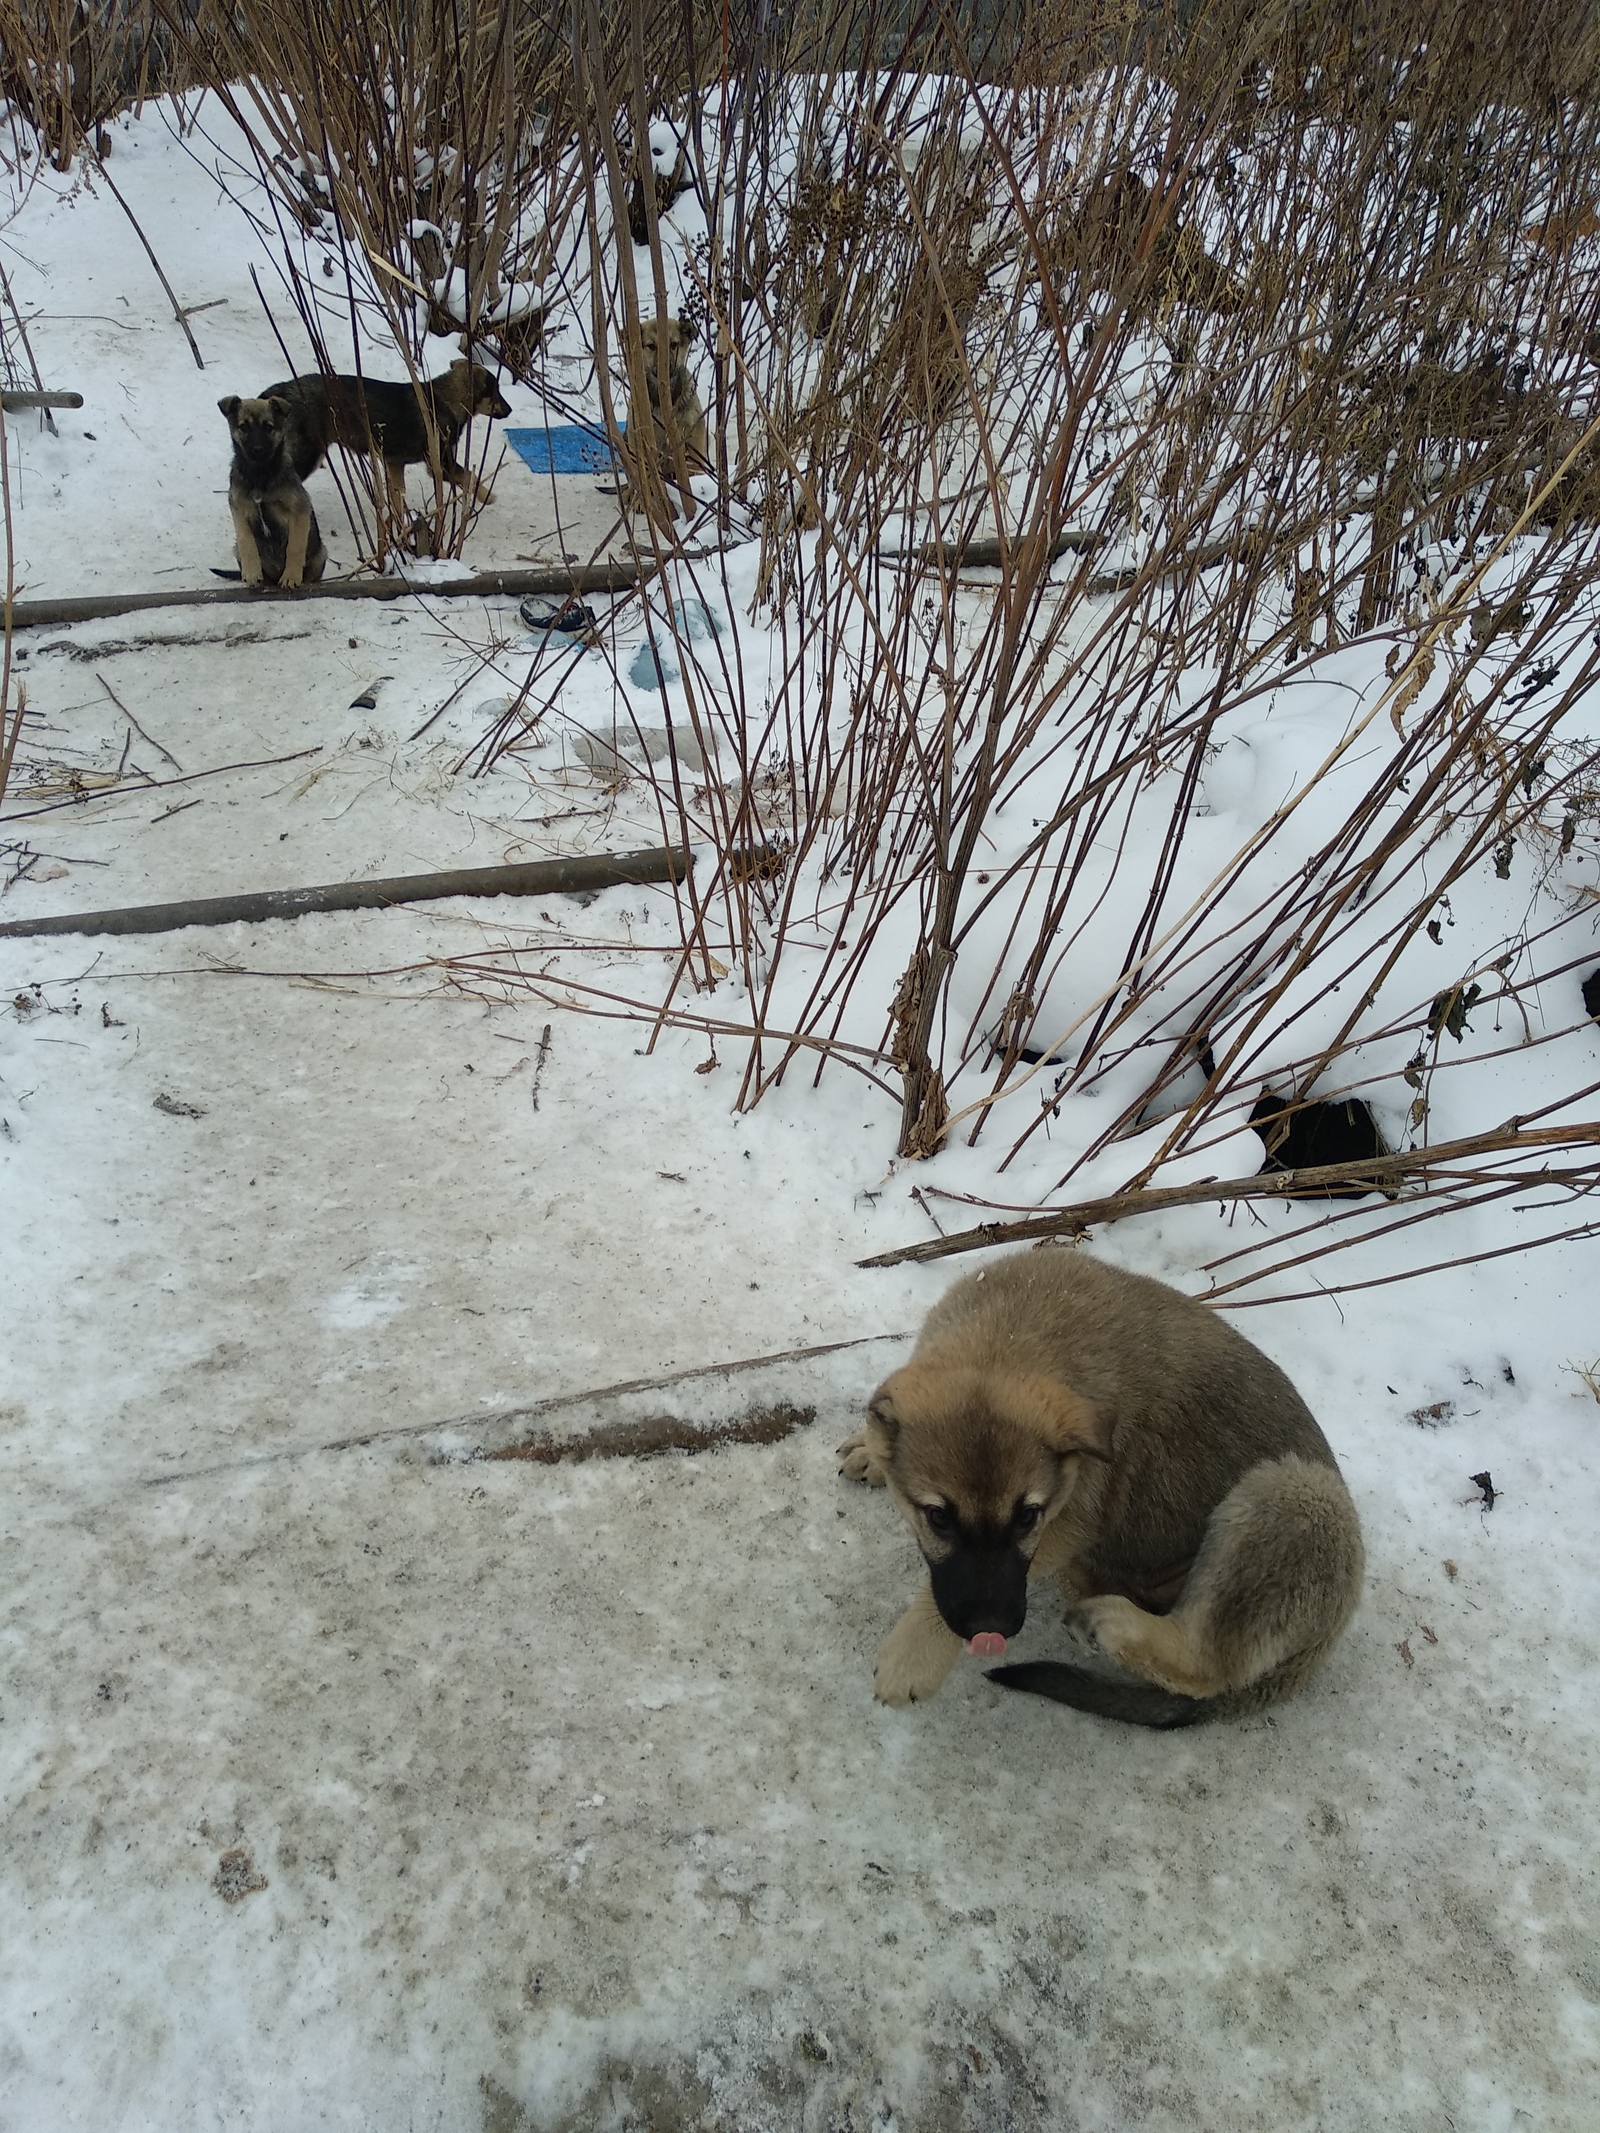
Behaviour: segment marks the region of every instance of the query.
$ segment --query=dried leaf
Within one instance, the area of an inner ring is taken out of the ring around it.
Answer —
[[[1391,707],[1391,719],[1398,736],[1404,737],[1403,717],[1406,711],[1413,705],[1432,676],[1435,662],[1431,648],[1417,656]]]

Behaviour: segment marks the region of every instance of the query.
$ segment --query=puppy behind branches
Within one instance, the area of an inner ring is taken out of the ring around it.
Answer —
[[[693,509],[693,498],[687,478],[709,466],[706,414],[684,355],[695,339],[695,326],[686,320],[653,317],[640,322],[644,362],[644,379],[650,414],[652,444],[661,478],[680,487],[686,508]],[[636,427],[636,417],[630,417],[630,431]]]
[[[255,399],[227,396],[217,403],[228,423],[233,449],[228,492],[241,574],[248,585],[271,584],[291,588],[321,580],[327,557],[311,502],[294,464],[289,442],[290,409],[282,399],[269,394]]]
[[[1110,1717],[1161,1728],[1258,1709],[1298,1688],[1333,1647],[1359,1602],[1364,1558],[1357,1515],[1323,1433],[1283,1372],[1211,1311],[1157,1282],[1057,1249],[1012,1255],[955,1285],[929,1315],[910,1360],[873,1395],[866,1428],[840,1448],[847,1477],[886,1485],[929,1565],[930,1580],[880,1650],[874,1685],[879,1701],[902,1705],[934,1695],[962,1651],[999,1656],[1024,1624],[1030,1579],[1054,1577],[1064,1595],[1080,1664],[1041,1660],[992,1670],[988,1678]]]
[[[405,517],[405,470],[414,463],[434,466],[438,480],[464,490],[471,501],[488,503],[493,492],[456,456],[461,432],[474,417],[505,418],[511,411],[486,367],[461,357],[446,372],[417,386],[344,375],[304,374],[268,388],[263,397],[283,401],[288,411],[288,443],[296,474],[304,481],[336,444],[349,453],[370,457],[383,468],[390,511],[397,523]]]

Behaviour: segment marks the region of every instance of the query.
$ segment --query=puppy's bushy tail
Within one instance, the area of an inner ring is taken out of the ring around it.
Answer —
[[[1170,1729],[1192,1725],[1207,1716],[1207,1700],[1184,1696],[1135,1679],[1118,1680],[1061,1662],[1035,1661],[987,1670],[987,1678],[1003,1686],[1038,1694],[1092,1714],[1158,1729]]]

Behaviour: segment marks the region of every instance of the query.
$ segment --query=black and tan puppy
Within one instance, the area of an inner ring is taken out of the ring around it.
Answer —
[[[879,1700],[900,1705],[934,1695],[962,1650],[998,1656],[1026,1619],[1029,1578],[1056,1578],[1086,1665],[1041,1661],[994,1670],[989,1678],[1109,1716],[1161,1727],[1258,1708],[1296,1689],[1333,1647],[1359,1601],[1364,1559],[1357,1514],[1320,1428],[1284,1373],[1211,1311],[1155,1281],[1116,1270],[1079,1252],[1049,1250],[1013,1255],[958,1283],[930,1313],[910,1360],[873,1395],[866,1428],[841,1447],[846,1476],[887,1486],[928,1562],[931,1580],[881,1648],[874,1683]]]
[[[293,462],[288,439],[289,410],[281,398],[270,395],[259,398],[224,397],[218,404],[227,421],[233,446],[228,495],[242,577],[249,585],[273,584],[290,588],[320,580],[327,557],[311,502]]]
[[[391,511],[398,519],[405,511],[405,469],[412,464],[432,464],[434,449],[423,404],[432,415],[441,478],[483,504],[492,500],[492,492],[457,456],[458,440],[473,416],[501,419],[511,412],[488,369],[461,357],[441,375],[423,383],[421,401],[413,385],[338,375],[305,374],[267,388],[263,398],[281,400],[287,408],[289,446],[296,474],[304,481],[323,461],[332,445],[377,460],[383,466]]]

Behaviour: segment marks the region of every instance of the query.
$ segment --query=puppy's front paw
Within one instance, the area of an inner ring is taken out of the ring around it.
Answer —
[[[902,1619],[880,1649],[874,1677],[874,1694],[877,1701],[896,1707],[930,1699],[942,1685],[961,1650],[960,1640],[940,1623],[930,1625],[921,1613],[914,1611]]]
[[[840,1472],[846,1478],[882,1488],[886,1482],[885,1470],[867,1449],[865,1429],[845,1441],[837,1450],[841,1461]]]

